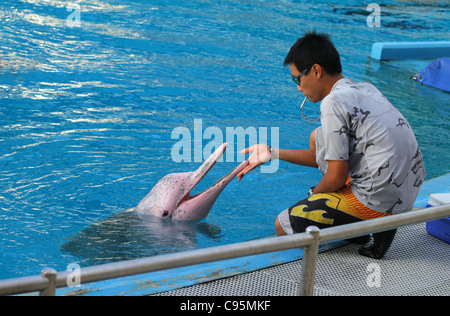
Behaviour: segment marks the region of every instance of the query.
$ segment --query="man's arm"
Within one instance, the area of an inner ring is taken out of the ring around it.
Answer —
[[[333,192],[337,191],[343,188],[347,182],[348,176],[348,161],[344,161],[328,160],[328,167],[327,171],[322,178],[318,185],[314,188],[313,192],[314,194],[318,193]]]
[[[316,156],[315,152],[311,149],[301,149],[297,150],[285,149],[275,149],[274,156],[279,159],[288,162],[300,165],[306,166],[313,167],[317,168],[318,166],[316,160]]]
[[[259,144],[245,149],[240,152],[244,154],[252,152],[252,155],[248,158],[249,164],[243,171],[237,175],[239,181],[249,172],[254,169],[258,166],[267,162],[271,159],[279,159],[288,162],[305,166],[308,166],[317,168],[316,158],[315,151],[311,149],[299,149],[301,150],[282,149],[274,148],[272,155],[269,150],[269,146],[263,144]]]

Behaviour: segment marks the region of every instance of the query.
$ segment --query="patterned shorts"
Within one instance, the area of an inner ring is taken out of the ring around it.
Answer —
[[[313,225],[321,229],[360,221],[382,217],[391,215],[384,213],[375,211],[368,208],[360,202],[353,194],[350,187],[348,185],[341,190],[336,192],[315,194],[310,197],[303,200],[282,212],[278,217],[281,226],[287,234],[301,233],[306,231],[307,227]]]

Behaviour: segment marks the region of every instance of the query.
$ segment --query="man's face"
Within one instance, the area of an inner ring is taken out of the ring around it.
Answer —
[[[300,77],[300,85],[297,86],[298,91],[303,93],[307,97],[308,97],[311,102],[315,103],[320,101],[323,99],[319,90],[320,86],[314,73],[313,69],[311,69],[308,74]],[[293,78],[296,77],[301,73],[293,63],[290,66],[291,73]]]

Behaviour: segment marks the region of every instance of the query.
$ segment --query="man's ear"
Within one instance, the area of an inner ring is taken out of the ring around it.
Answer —
[[[323,71],[324,71],[322,67],[318,64],[314,64],[311,70],[317,79],[320,79],[323,75],[324,74]]]

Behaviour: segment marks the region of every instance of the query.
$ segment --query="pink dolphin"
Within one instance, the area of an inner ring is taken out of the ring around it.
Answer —
[[[214,165],[222,156],[228,145],[226,142],[218,148],[196,171],[183,173],[172,173],[162,178],[145,198],[139,203],[135,209],[138,214],[151,215],[182,220],[196,220],[206,218],[216,200],[225,187],[248,165],[248,161],[245,161],[228,174],[202,193],[192,196],[190,194],[194,187],[198,184]]]

